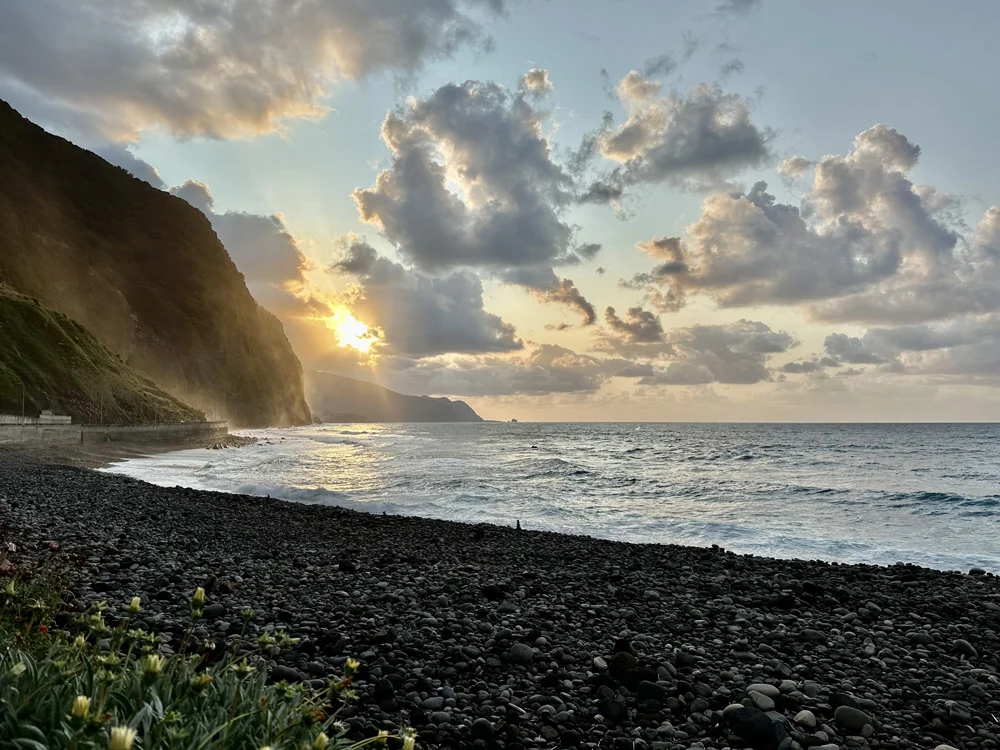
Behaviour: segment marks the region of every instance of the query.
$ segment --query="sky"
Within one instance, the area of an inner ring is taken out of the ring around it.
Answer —
[[[403,392],[461,397],[486,418],[531,420],[1000,421],[1000,163],[995,35],[1000,9],[990,2],[801,3],[790,0],[65,0],[0,0],[0,96],[31,119],[203,210],[260,303],[280,317],[303,366],[372,380]]]

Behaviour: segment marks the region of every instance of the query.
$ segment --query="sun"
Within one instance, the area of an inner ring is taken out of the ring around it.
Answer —
[[[340,347],[351,348],[363,353],[369,353],[373,345],[377,340],[377,335],[364,323],[358,320],[345,308],[337,308],[332,316],[326,318],[326,325],[334,331]]]

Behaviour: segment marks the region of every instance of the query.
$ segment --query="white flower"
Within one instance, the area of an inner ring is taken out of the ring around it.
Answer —
[[[127,727],[119,727],[111,728],[109,750],[131,750],[137,733],[134,729]]]
[[[165,666],[166,660],[164,656],[157,654],[151,654],[144,657],[142,664],[142,668],[145,676],[152,678],[159,676],[162,672]]]
[[[91,700],[88,696],[78,695],[73,702],[71,710],[71,717],[79,719],[85,719],[89,715]]]

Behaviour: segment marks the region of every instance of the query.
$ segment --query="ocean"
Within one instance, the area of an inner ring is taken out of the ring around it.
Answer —
[[[241,449],[180,451],[124,461],[106,469],[158,484],[257,495],[368,511],[524,527],[624,541],[722,546],[736,552],[778,557],[886,564],[909,562],[940,569],[965,571],[976,565],[1000,573],[1000,424],[705,424],[485,423],[481,424],[339,424],[244,432],[261,440],[258,445]]]

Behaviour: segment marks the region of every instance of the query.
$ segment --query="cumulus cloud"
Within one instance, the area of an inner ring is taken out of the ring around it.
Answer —
[[[482,353],[515,351],[523,348],[523,343],[516,335],[514,327],[484,309],[482,282],[476,274],[462,270],[439,276],[428,275],[405,267],[379,255],[370,245],[356,238],[347,238],[341,258],[332,265],[331,272],[350,275],[357,281],[346,293],[345,302],[355,317],[380,332],[385,354],[417,359],[448,353]]]
[[[428,61],[449,55],[459,47],[488,41],[480,22],[505,9],[505,0],[408,0],[404,2],[373,2],[369,0],[257,0],[235,3],[224,0],[36,0],[0,3],[0,95],[34,118],[104,140],[134,140],[146,128],[161,128],[180,136],[230,136],[274,130],[287,118],[322,116],[332,83],[341,78],[357,79],[386,69],[407,76]]]
[[[920,149],[895,129],[877,125],[859,134],[847,156],[828,156],[816,162],[797,157],[784,161],[778,169],[785,178],[802,178],[812,171],[812,183],[799,206],[777,202],[761,181],[746,193],[715,194],[704,200],[701,217],[687,228],[686,241],[671,239],[666,262],[624,283],[663,301],[660,309],[677,309],[691,294],[708,294],[724,307],[766,304],[804,305],[811,316],[823,320],[874,323],[915,323],[963,313],[985,312],[1000,307],[997,256],[988,250],[996,244],[994,215],[988,212],[974,233],[963,232],[961,205],[956,199],[911,181],[909,174],[919,159]],[[649,252],[661,238],[639,246]]]
[[[710,383],[739,384],[751,384],[772,379],[767,364],[772,355],[786,352],[797,344],[796,340],[785,331],[774,331],[764,323],[742,319],[735,323],[723,325],[700,325],[668,331],[665,335],[665,341],[672,346],[671,363],[638,381],[642,385],[698,385]]]
[[[405,261],[422,271],[435,272],[458,268],[480,269],[508,283],[522,284],[543,300],[566,304],[578,310],[587,322],[594,322],[594,310],[570,280],[557,278],[553,266],[574,265],[597,254],[599,245],[575,242],[575,230],[561,216],[571,201],[574,184],[572,176],[553,160],[550,145],[542,133],[542,113],[529,103],[525,92],[513,93],[498,84],[470,81],[443,86],[424,99],[412,99],[404,110],[388,114],[382,128],[382,139],[393,154],[391,166],[379,174],[374,186],[353,192],[362,220],[377,227]],[[541,76],[532,71],[528,79],[537,85]]]
[[[744,169],[761,165],[771,157],[770,144],[774,136],[772,131],[757,126],[751,121],[748,103],[738,95],[724,93],[720,88],[701,84],[685,92],[673,91],[663,96],[661,83],[637,71],[631,71],[620,82],[616,91],[618,99],[628,112],[628,119],[618,127],[605,129],[596,138],[597,148],[604,157],[620,164],[618,168],[595,182],[582,198],[595,203],[601,198],[614,199],[626,186],[642,183],[664,183],[691,190],[706,190],[721,185]]]

